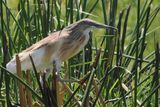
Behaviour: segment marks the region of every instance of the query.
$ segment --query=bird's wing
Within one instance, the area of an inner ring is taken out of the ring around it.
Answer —
[[[57,43],[55,42],[59,39],[60,35],[60,32],[62,31],[59,31],[52,33],[48,36],[45,38],[34,44],[30,47],[26,49],[20,53],[18,55],[21,62],[22,70],[30,69],[32,67],[30,63],[27,62],[30,62],[29,53],[33,58],[34,60],[35,58],[35,62],[38,58],[38,60],[43,56],[43,47],[46,47],[51,44],[53,45]],[[8,61],[7,68],[8,70],[12,72],[15,72],[16,70],[16,60],[15,55],[12,60],[11,59],[9,63]],[[39,61],[37,61],[37,62],[41,62]]]
[[[22,53],[26,52],[24,53],[28,52],[31,52],[38,49],[48,45],[49,44],[54,43],[60,36],[60,32],[62,31],[58,31],[53,33],[52,33],[48,36],[45,38],[34,44],[30,47],[26,49],[23,51],[22,52]]]
[[[55,45],[57,40],[59,40],[60,36],[60,32],[62,31],[58,31],[53,33],[52,33],[48,36],[45,38],[34,44],[30,47],[18,54],[21,61],[24,61],[28,59],[29,60],[28,54],[29,56],[30,54],[33,58],[36,54],[37,57],[39,54],[40,59],[43,55],[43,51],[42,50],[47,47],[51,44],[54,46]]]

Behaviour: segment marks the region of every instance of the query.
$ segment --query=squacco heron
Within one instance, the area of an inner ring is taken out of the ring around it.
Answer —
[[[52,33],[48,36],[45,38],[34,44],[30,47],[19,53],[18,53],[20,60],[21,65],[21,69],[24,71],[28,70],[32,70],[32,66],[29,55],[33,58],[34,63],[37,70],[38,71],[43,71],[48,68],[51,68],[53,63],[55,64],[57,73],[60,71],[61,63],[66,60],[67,60],[75,55],[81,51],[87,43],[89,39],[90,38],[89,33],[92,29],[93,28],[99,28],[112,29],[116,30],[116,28],[106,25],[98,23],[92,20],[88,19],[83,19],[64,28],[63,30]],[[16,59],[14,56],[13,59],[6,65],[7,70],[13,73],[16,73]]]

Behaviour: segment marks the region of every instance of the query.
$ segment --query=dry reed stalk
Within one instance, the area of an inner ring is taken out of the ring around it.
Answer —
[[[90,99],[89,95],[86,100],[87,100],[85,106],[86,107],[90,107],[90,102],[89,104]]]
[[[27,105],[30,107],[32,107],[32,95],[31,91],[28,90],[27,97]],[[31,72],[27,71],[27,81],[29,86],[31,86],[31,82],[30,73]]]
[[[73,92],[67,85],[62,82],[63,85],[65,90],[68,91],[68,92],[71,96],[73,93]],[[75,96],[73,96],[73,100],[78,104],[78,107],[81,107],[81,104],[77,101],[79,101],[77,97]]]
[[[58,95],[59,99],[58,97],[59,102],[58,100],[59,104],[60,105],[62,106],[63,100],[66,90],[65,86],[61,83],[59,81],[59,97]],[[64,63],[64,72],[65,76],[64,74],[64,79],[67,79],[67,65],[65,61]]]
[[[25,93],[25,89],[23,85],[19,82],[18,81],[18,85],[20,100],[20,105],[21,107],[25,107],[27,105],[26,100]],[[19,58],[18,54],[17,56],[16,54],[16,61],[17,73],[18,77],[22,79],[23,77],[22,78],[21,64]]]
[[[99,90],[97,85],[95,79],[93,79],[93,83],[95,90],[97,96],[98,94],[98,92]],[[106,105],[104,100],[103,99],[101,95],[99,97],[100,103],[101,103],[103,107],[107,107],[107,105]]]
[[[59,98],[59,94],[58,96],[59,92],[58,94],[59,87],[56,73],[57,71],[56,72],[56,67],[57,66],[53,65],[53,70],[52,74],[53,72],[52,79],[53,77],[52,83],[52,87],[53,93],[57,101],[57,103],[58,107],[60,107]]]

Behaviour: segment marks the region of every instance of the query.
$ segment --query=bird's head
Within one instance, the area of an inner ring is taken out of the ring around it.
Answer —
[[[117,30],[117,28],[103,24],[101,24],[97,22],[90,19],[83,19],[78,22],[77,23],[82,29],[85,28],[83,29],[88,28],[92,28],[90,29],[95,28],[99,28],[110,29]]]
[[[72,32],[70,33],[76,34],[73,32],[82,32],[86,35],[88,35],[88,34],[92,29],[97,28],[110,29],[114,29],[112,30],[117,31],[117,28],[107,25],[99,23],[90,19],[86,19],[88,18],[84,19],[81,19],[83,20],[77,21],[77,22],[70,25],[65,28],[66,30]]]
[[[110,29],[117,30],[117,28],[107,25],[98,23],[99,22],[94,21],[90,19],[86,19],[88,18],[84,19],[83,19],[79,21],[68,26],[67,29],[74,30],[85,31],[86,30],[90,31],[95,28],[97,28]]]

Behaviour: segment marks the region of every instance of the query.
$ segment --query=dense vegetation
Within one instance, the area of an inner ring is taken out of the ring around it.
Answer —
[[[1,46],[0,55],[1,68],[0,73],[0,106],[8,106],[19,105],[40,106],[70,106],[68,107],[77,106],[94,106],[99,107],[103,106],[114,107],[134,107],[138,106],[151,107],[156,107],[160,106],[160,95],[159,91],[160,87],[160,53],[159,43],[160,41],[160,2],[156,0],[83,0],[0,0],[0,31],[1,33],[0,48]],[[20,52],[48,35],[48,33],[60,30],[66,26],[84,18],[89,18],[101,23],[119,28],[117,32],[110,30],[95,30],[90,33],[91,37],[88,44],[79,54],[62,64],[61,68],[61,77],[64,78],[76,79],[80,82],[66,83],[58,82],[55,78],[54,71],[45,82],[45,74],[43,74],[43,86],[41,86],[36,68],[29,73],[23,72],[21,77],[20,77],[5,70],[6,63],[11,59],[14,54]]]

